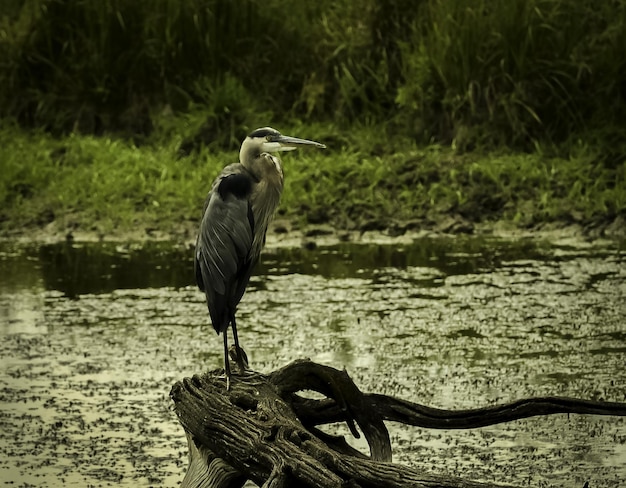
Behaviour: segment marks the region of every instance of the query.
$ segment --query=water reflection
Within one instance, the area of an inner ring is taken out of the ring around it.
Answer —
[[[190,254],[184,247],[151,243],[132,245],[124,245],[108,243],[90,244],[62,243],[40,247],[39,254],[43,281],[46,288],[60,291],[72,299],[81,294],[110,292],[117,289],[130,289],[157,288],[167,286],[181,287],[189,284],[193,274]]]
[[[56,244],[39,246],[16,246],[9,243],[0,244],[0,271],[3,277],[1,286],[6,289],[28,288],[40,283],[46,289],[60,291],[70,298],[89,293],[106,293],[117,289],[156,288],[165,286],[182,287],[193,284],[193,251],[191,247],[153,242],[133,244],[63,242]],[[462,275],[496,268],[503,262],[521,258],[532,259],[544,259],[547,245],[527,239],[515,242],[478,239],[421,239],[410,245],[395,246],[370,244],[356,245],[347,243],[332,247],[309,250],[302,248],[281,248],[265,250],[255,275],[281,275],[292,274],[317,275],[331,279],[358,277],[384,280],[385,268],[397,270],[419,267],[435,270],[446,275]]]

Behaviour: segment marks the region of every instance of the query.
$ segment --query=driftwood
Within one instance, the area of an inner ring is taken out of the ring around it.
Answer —
[[[262,487],[493,487],[502,485],[478,483],[455,478],[426,474],[414,469],[392,463],[392,448],[384,421],[393,421],[421,427],[441,429],[462,429],[480,427],[540,415],[570,413],[626,416],[626,404],[590,401],[556,397],[531,398],[493,407],[453,411],[433,408],[383,395],[362,393],[345,372],[305,360],[298,360],[268,375],[248,371],[234,377],[229,391],[221,370],[184,379],[173,386],[170,395],[175,404],[175,410],[186,432],[190,451],[190,465],[182,485],[186,487],[241,487],[248,478]],[[319,430],[316,426],[344,421],[357,438],[361,431],[371,448],[368,456],[351,447],[343,437],[332,436]],[[304,389],[321,393],[325,398],[313,399],[302,396]]]

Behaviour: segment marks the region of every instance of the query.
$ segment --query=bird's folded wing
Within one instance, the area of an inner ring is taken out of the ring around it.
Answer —
[[[253,235],[253,224],[247,198],[239,198],[232,194],[227,194],[224,199],[216,192],[211,192],[203,217],[196,247],[196,277],[199,287],[206,292],[212,291],[219,294],[224,295],[231,282],[238,274],[243,266],[247,266],[248,256],[252,245]]]

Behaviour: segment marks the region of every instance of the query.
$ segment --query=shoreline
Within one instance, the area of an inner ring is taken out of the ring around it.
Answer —
[[[302,247],[312,249],[349,242],[353,243],[402,244],[422,238],[453,237],[489,237],[506,240],[535,238],[540,240],[581,242],[618,241],[626,240],[626,222],[620,215],[611,222],[599,221],[586,223],[557,221],[540,223],[532,227],[522,228],[510,222],[501,220],[492,222],[474,223],[465,220],[458,216],[445,215],[437,222],[414,221],[395,224],[386,228],[341,229],[330,224],[312,224],[302,227],[288,219],[277,219],[270,224],[267,236],[266,248]],[[186,222],[173,224],[170,229],[143,227],[132,229],[120,229],[104,234],[100,231],[63,228],[54,221],[45,226],[22,229],[3,229],[0,233],[0,242],[33,243],[44,245],[57,244],[65,241],[81,243],[106,242],[171,242],[175,244],[193,246],[195,240],[196,224]]]

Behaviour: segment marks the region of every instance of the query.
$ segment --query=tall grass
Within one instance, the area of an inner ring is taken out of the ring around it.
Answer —
[[[7,61],[0,74],[4,87],[1,103],[3,113],[14,115],[23,123],[59,130],[78,130],[88,132],[116,129],[139,133],[151,131],[151,118],[166,105],[176,111],[185,111],[195,104],[203,104],[213,111],[209,118],[216,119],[214,129],[221,129],[220,120],[229,116],[245,118],[250,97],[238,98],[239,91],[220,88],[229,83],[240,84],[244,79],[247,87],[256,89],[254,101],[267,106],[274,100],[281,106],[285,91],[291,88],[289,72],[307,59],[307,53],[297,36],[282,25],[276,2],[267,4],[251,0],[236,2],[225,0],[195,0],[180,2],[172,0],[104,1],[24,0],[20,12],[11,18],[5,17],[2,53]],[[267,75],[274,71],[282,74],[273,79]]]
[[[620,54],[626,46],[626,5],[622,2],[539,0],[432,0],[424,4],[422,15],[415,21],[412,38],[402,44],[406,83],[399,87],[398,103],[411,111],[423,131],[463,145],[480,142],[480,137],[530,147],[534,141],[564,141],[573,133],[580,133],[603,125],[623,125],[626,121],[626,92],[614,84],[626,76],[626,59]]]
[[[319,121],[376,126],[425,142],[451,142],[461,149],[478,146],[511,144],[526,149],[545,142],[561,143],[591,132],[614,138],[626,124],[626,6],[622,1],[562,0],[322,0],[314,3],[283,0],[134,0],[13,0],[3,2],[0,19],[0,116],[11,116],[25,126],[40,127],[56,133],[78,132],[99,134],[114,131],[137,137],[163,128],[163,113],[181,113],[204,134],[199,140],[231,148],[249,128],[271,120],[278,125],[294,120]]]

